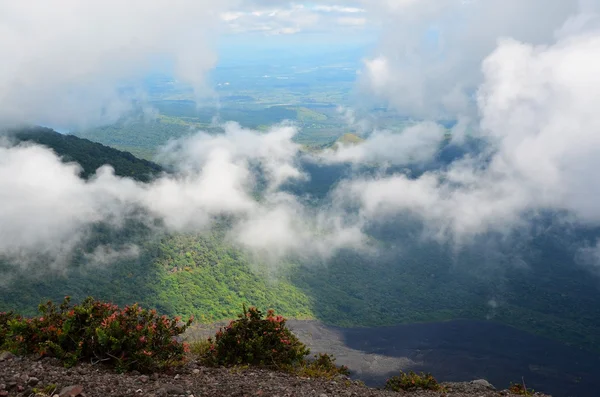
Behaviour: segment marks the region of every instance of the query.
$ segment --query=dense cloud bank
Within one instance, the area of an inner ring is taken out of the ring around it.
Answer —
[[[506,233],[526,225],[527,216],[545,211],[567,213],[571,222],[596,226],[600,221],[598,170],[600,163],[600,114],[597,110],[600,90],[600,37],[596,1],[416,1],[371,1],[365,8],[385,25],[379,55],[367,61],[360,81],[364,88],[400,111],[421,118],[459,117],[472,133],[489,143],[484,151],[463,158],[446,167],[414,177],[401,173],[382,172],[345,179],[317,207],[282,187],[307,180],[298,160],[306,155],[292,139],[297,131],[293,125],[274,126],[266,133],[247,130],[234,123],[226,124],[224,135],[199,133],[167,145],[160,157],[176,171],[146,184],[115,176],[109,167],[99,169],[96,176],[87,182],[78,177],[78,165],[64,163],[48,149],[33,145],[12,146],[5,141],[0,150],[0,254],[17,259],[41,252],[59,261],[84,235],[89,225],[102,221],[118,227],[125,218],[142,210],[151,219],[160,219],[169,231],[205,231],[219,216],[233,217],[230,239],[275,261],[289,254],[330,255],[342,247],[364,247],[366,226],[406,212],[423,222],[427,237],[464,246],[476,236],[491,232]],[[181,76],[201,90],[204,72],[214,63],[205,46],[212,13],[223,11],[212,2],[195,2],[163,10],[161,1],[139,8],[138,2],[114,3],[119,15],[109,35],[99,28],[112,14],[95,2],[73,3],[73,14],[56,14],[54,20],[27,2],[12,2],[0,5],[0,27],[13,38],[0,41],[2,52],[19,54],[0,69],[0,116],[7,121],[52,121],[70,124],[123,113],[127,102],[118,91],[118,82],[141,69],[156,54],[173,56]],[[312,162],[330,164],[345,163],[405,166],[429,161],[436,155],[446,130],[434,121],[422,121],[399,133],[374,130],[362,144],[310,155]],[[595,246],[581,250],[582,262],[593,262],[598,255]],[[190,33],[202,39],[192,46],[177,39]],[[465,125],[459,124],[454,140],[451,144],[461,145]],[[103,257],[119,254],[103,246],[96,253]],[[78,49],[75,59],[63,51]],[[154,30],[159,17],[164,28]],[[134,248],[124,250],[126,256],[136,252]],[[16,26],[24,17],[28,24]],[[69,34],[78,30],[87,34]]]
[[[2,122],[24,122],[43,123],[69,128],[113,121],[130,109],[132,100],[141,100],[140,77],[164,63],[172,64],[177,78],[192,85],[198,96],[206,90],[205,75],[215,64],[217,59],[212,46],[220,27],[216,24],[219,14],[238,1],[185,0],[173,2],[164,0],[148,1],[93,0],[89,1],[65,0],[42,2],[31,0],[11,0],[0,3],[0,52],[4,55],[0,69],[0,118]]]

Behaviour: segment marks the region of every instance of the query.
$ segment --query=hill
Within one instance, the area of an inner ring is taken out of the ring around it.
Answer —
[[[71,135],[61,134],[49,128],[37,127],[30,127],[10,130],[8,134],[18,142],[31,142],[43,145],[50,148],[67,162],[76,162],[80,164],[83,170],[81,176],[87,179],[94,174],[97,169],[103,165],[108,164],[114,168],[116,176],[130,177],[139,181],[147,182],[163,171],[162,167],[155,163],[135,157],[131,153],[119,150],[94,142]]]
[[[364,141],[364,139],[357,135],[352,133],[346,133],[336,140],[336,143],[343,144],[356,144],[360,143]]]
[[[291,283],[284,272],[278,276],[266,265],[252,261],[244,252],[225,241],[223,231],[216,230],[202,234],[157,235],[146,226],[131,221],[123,230],[114,231],[100,225],[90,233],[89,242],[102,242],[106,244],[122,244],[139,247],[139,257],[120,258],[104,266],[98,266],[88,263],[89,247],[81,247],[69,264],[65,275],[50,274],[42,278],[32,278],[25,274],[17,275],[11,284],[0,288],[0,311],[13,309],[26,314],[33,314],[39,302],[49,299],[56,300],[65,295],[71,295],[76,302],[89,295],[123,305],[133,302],[139,302],[167,314],[188,316],[193,314],[200,322],[208,323],[219,320],[233,318],[244,304],[273,308],[285,315],[296,318],[312,318],[312,300],[306,293]],[[0,256],[0,273],[9,269]]]

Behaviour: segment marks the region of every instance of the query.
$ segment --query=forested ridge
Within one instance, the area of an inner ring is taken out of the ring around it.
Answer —
[[[82,168],[82,177],[87,179],[96,172],[99,167],[108,164],[114,168],[116,176],[129,177],[139,181],[146,182],[163,171],[161,166],[148,160],[140,159],[128,152],[118,150],[89,140],[66,134],[61,134],[49,128],[39,127],[30,127],[9,130],[8,135],[18,142],[31,142],[49,147],[66,162],[77,162]]]

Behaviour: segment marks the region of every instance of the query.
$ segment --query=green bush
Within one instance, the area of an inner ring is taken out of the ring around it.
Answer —
[[[335,363],[336,359],[332,355],[325,353],[320,353],[314,356],[314,360],[310,361],[306,360],[293,372],[300,376],[312,378],[321,378],[332,379],[340,375],[349,375],[350,373],[349,369],[345,366],[337,366]]]
[[[0,349],[5,344],[6,338],[9,332],[9,321],[13,320],[20,319],[20,317],[12,312],[0,312]]]
[[[279,368],[296,365],[310,352],[286,326],[286,320],[281,316],[276,316],[272,310],[268,311],[266,318],[263,318],[263,313],[253,306],[248,309],[244,306],[243,311],[238,320],[231,321],[228,326],[216,333],[214,340],[209,339],[211,345],[205,359],[208,364],[229,366],[247,364]]]
[[[119,371],[134,370],[146,372],[151,371],[183,359],[188,346],[177,341],[175,337],[183,333],[191,323],[191,319],[186,323],[182,323],[179,318],[170,319],[165,316],[159,316],[156,311],[143,309],[136,304],[122,309],[115,305],[88,298],[79,305],[70,305],[70,300],[68,296],[59,307],[50,301],[39,306],[40,317],[31,318],[14,318],[7,321],[8,329],[4,344],[7,348],[18,353],[54,356],[63,361],[66,366],[71,366],[84,359],[111,364]]]
[[[437,391],[442,390],[442,388],[434,377],[428,373],[417,374],[412,371],[405,373],[401,371],[399,376],[394,376],[387,380],[385,387],[385,389],[398,392],[401,391],[406,391],[420,389],[432,390]]]
[[[527,396],[533,396],[535,392],[533,389],[528,389],[523,382],[522,384],[518,383],[511,383],[510,387],[509,388],[509,392],[513,394]]]
[[[212,345],[211,341],[208,339],[197,339],[199,340],[194,340],[189,343],[190,354],[201,358],[206,356],[209,352]]]

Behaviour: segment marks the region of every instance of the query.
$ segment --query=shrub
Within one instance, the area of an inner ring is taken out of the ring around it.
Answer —
[[[187,345],[178,342],[175,337],[183,332],[192,322],[181,323],[179,318],[170,319],[165,316],[159,316],[156,311],[143,309],[136,304],[122,309],[115,305],[88,298],[79,305],[70,306],[70,300],[68,296],[59,307],[50,301],[39,306],[40,317],[31,318],[16,318],[8,321],[9,329],[5,344],[13,351],[25,354],[37,354],[57,357],[67,366],[71,366],[83,359],[89,359],[114,365],[118,371],[133,370],[148,372],[173,363],[184,358]]]
[[[190,353],[196,356],[201,357],[205,357],[210,351],[210,349],[212,345],[211,341],[208,339],[198,339],[200,340],[195,340],[189,343]]]
[[[297,365],[310,352],[286,326],[286,320],[281,316],[276,316],[272,310],[268,310],[266,318],[263,318],[263,313],[253,306],[247,309],[244,305],[242,314],[238,315],[238,320],[231,321],[228,326],[218,331],[213,339],[209,339],[211,345],[205,358],[206,364],[231,366],[246,364],[280,368],[286,366]]]
[[[293,372],[300,376],[312,378],[321,378],[332,379],[340,375],[349,375],[350,373],[346,366],[337,366],[335,363],[336,358],[331,355],[318,353],[320,354],[314,356],[314,360],[310,361],[304,360],[304,362]]]
[[[412,371],[405,373],[401,371],[399,376],[394,376],[387,380],[385,387],[385,389],[398,392],[401,391],[406,391],[420,389],[424,389],[437,391],[442,390],[442,388],[434,377],[428,373],[417,374]]]
[[[0,312],[0,350],[6,341],[6,338],[9,332],[9,323],[11,320],[20,319],[20,317],[12,312]]]
[[[528,389],[523,382],[522,384],[518,383],[511,383],[510,387],[509,388],[509,392],[513,394],[527,396],[533,396],[535,392],[533,389]]]

